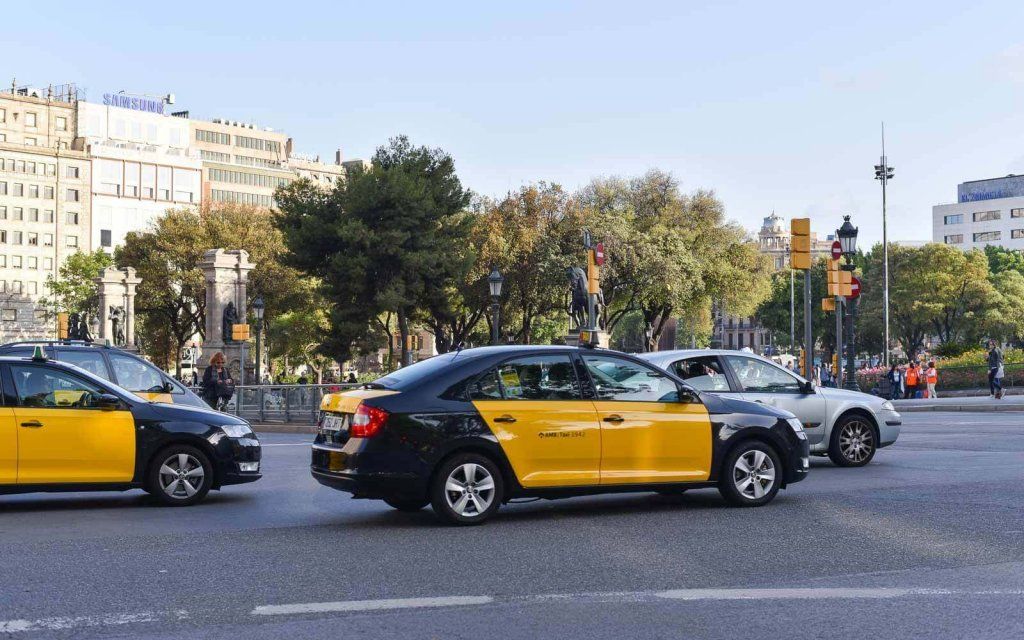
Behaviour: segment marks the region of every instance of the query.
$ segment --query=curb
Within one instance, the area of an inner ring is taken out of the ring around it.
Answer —
[[[1024,412],[1024,404],[1008,404],[1006,405],[915,405],[896,406],[896,410],[900,413],[927,412],[965,412],[969,413],[982,412]]]

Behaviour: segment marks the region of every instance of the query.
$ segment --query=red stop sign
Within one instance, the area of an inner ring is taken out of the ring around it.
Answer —
[[[853,299],[858,298],[861,292],[861,281],[856,277],[851,277],[851,283],[850,288],[851,294],[848,298]]]
[[[840,241],[834,241],[831,246],[831,255],[833,260],[839,260],[842,255],[842,249]]]
[[[602,266],[605,258],[603,242],[598,242],[594,249],[594,258],[596,266]]]

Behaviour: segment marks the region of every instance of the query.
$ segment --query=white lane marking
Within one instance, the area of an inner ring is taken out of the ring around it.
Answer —
[[[159,616],[151,613],[139,613],[137,614],[117,614],[97,616],[69,617],[57,617],[28,620],[23,619],[0,621],[0,634],[46,630],[51,631],[89,627],[122,625],[126,624],[155,622]]]
[[[309,613],[366,611],[421,608],[445,607],[490,604],[495,600],[489,596],[448,596],[446,597],[432,597],[329,602],[292,604],[288,605],[268,605],[256,607],[250,614],[254,615],[289,615]]]
[[[776,589],[685,589],[656,592],[654,595],[660,598],[680,600],[754,600],[777,599],[867,599],[903,597],[915,595],[952,595],[952,591],[935,589],[885,588],[778,588]]]

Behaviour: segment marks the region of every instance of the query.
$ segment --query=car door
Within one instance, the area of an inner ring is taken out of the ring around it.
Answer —
[[[724,359],[731,370],[739,386],[737,397],[767,404],[792,412],[802,422],[810,441],[816,433],[820,437],[826,417],[827,405],[825,398],[816,388],[806,392],[804,381],[785,369],[762,359],[740,355],[725,355]]]
[[[598,484],[600,476],[601,432],[593,404],[581,396],[581,388],[570,355],[566,353],[518,356],[506,361],[487,372],[470,387],[471,400],[496,437],[520,483],[525,487],[556,487]]]
[[[0,383],[0,485],[14,484],[17,480],[17,460],[18,446],[16,420],[13,407],[5,397]]]
[[[18,428],[18,484],[92,483],[118,483],[131,481],[134,475],[136,446],[134,419],[127,407],[105,411],[97,406],[97,399],[104,391],[91,381],[64,370],[41,363],[10,364],[8,369],[15,393],[14,413]]]
[[[172,395],[167,392],[168,386],[168,381],[156,367],[148,363],[128,355],[111,350],[108,354],[114,375],[113,380],[120,386],[151,402],[173,403]]]
[[[595,353],[582,355],[594,392],[594,404],[601,426],[601,484],[638,484],[701,481],[709,478],[711,461],[711,425],[706,407],[699,402],[680,402],[679,385],[671,378],[653,367],[620,357]]]

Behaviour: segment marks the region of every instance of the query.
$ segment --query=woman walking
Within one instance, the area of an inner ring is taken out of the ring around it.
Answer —
[[[202,383],[202,394],[204,399],[212,408],[223,411],[233,395],[235,386],[230,372],[225,366],[225,355],[221,352],[217,352],[211,357],[210,364],[204,372]]]
[[[991,398],[1000,399],[1004,396],[1001,382],[1004,375],[1003,353],[997,346],[995,340],[990,339],[988,344],[989,350],[987,359],[988,369],[988,375]]]
[[[890,386],[890,400],[895,400],[903,397],[903,377],[902,373],[896,364],[893,364],[888,372],[887,376]]]

